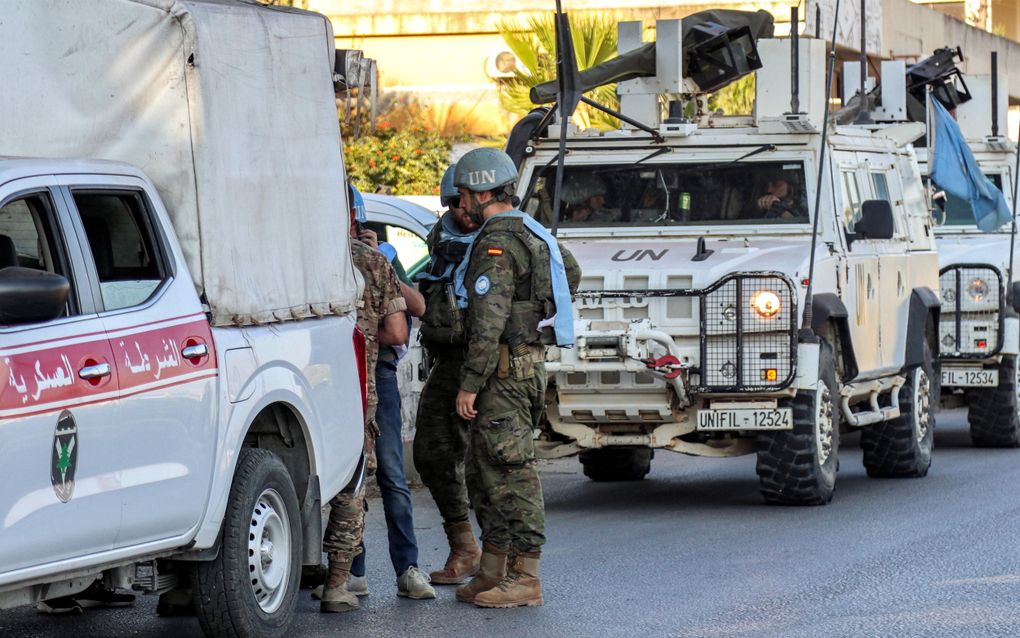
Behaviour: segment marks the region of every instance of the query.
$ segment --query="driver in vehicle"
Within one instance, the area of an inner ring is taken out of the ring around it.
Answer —
[[[764,218],[792,219],[799,216],[798,203],[794,195],[794,188],[788,179],[782,175],[778,175],[768,181],[766,185],[766,192],[756,200],[756,205],[759,212],[765,212]]]

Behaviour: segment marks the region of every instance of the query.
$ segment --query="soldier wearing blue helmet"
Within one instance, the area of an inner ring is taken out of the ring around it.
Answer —
[[[415,466],[441,514],[450,549],[444,568],[429,573],[433,584],[459,584],[477,572],[481,553],[469,517],[470,506],[465,479],[465,461],[469,433],[455,413],[455,402],[465,355],[465,334],[462,310],[457,306],[454,288],[454,273],[466,256],[467,250],[478,230],[478,225],[468,218],[461,204],[460,194],[453,182],[456,164],[449,167],[443,176],[440,187],[441,203],[448,208],[427,238],[431,259],[428,269],[417,277],[427,302],[420,329],[421,341],[432,363],[418,406],[414,444]]]
[[[457,599],[482,607],[497,608],[540,605],[544,602],[539,575],[540,552],[544,541],[544,503],[535,458],[532,434],[543,414],[546,384],[545,345],[572,346],[573,334],[571,291],[576,289],[581,276],[575,260],[538,222],[516,209],[516,167],[506,152],[484,147],[466,154],[457,164],[454,180],[468,214],[481,227],[456,278],[465,315],[466,351],[456,402],[457,415],[469,422],[470,443],[466,471],[468,490],[482,531],[483,549],[479,571],[471,582],[457,589]]]

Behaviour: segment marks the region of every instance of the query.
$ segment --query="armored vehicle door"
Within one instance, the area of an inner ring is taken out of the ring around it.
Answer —
[[[867,182],[868,177],[856,155],[852,153],[836,152],[834,156],[834,181],[838,184],[840,193],[835,203],[842,229],[847,237],[847,259],[845,268],[844,303],[849,313],[851,337],[860,374],[866,377],[883,366],[880,347],[880,320],[881,316],[879,292],[878,249],[874,241],[850,239],[861,216],[862,202],[871,194]]]
[[[892,209],[894,221],[894,235],[892,239],[873,240],[878,259],[879,293],[881,312],[879,322],[880,349],[883,369],[897,369],[902,366],[908,322],[909,301],[912,288],[910,249],[908,238],[910,220],[904,202],[904,191],[901,178],[896,169],[893,156],[883,154],[865,154],[862,164],[866,171],[870,199],[888,201]]]

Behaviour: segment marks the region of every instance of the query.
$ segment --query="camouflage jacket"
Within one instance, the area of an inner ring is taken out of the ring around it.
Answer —
[[[509,332],[520,332],[528,344],[542,343],[537,324],[554,312],[551,285],[548,290],[533,291],[531,283],[536,269],[535,259],[542,260],[538,267],[548,270],[549,256],[546,244],[528,230],[520,219],[494,217],[486,223],[473,244],[465,281],[468,292],[468,306],[465,319],[467,338],[467,351],[460,386],[463,391],[477,393],[482,389],[497,367],[499,355],[498,346],[512,336]],[[573,255],[564,247],[560,245],[568,282],[572,293],[576,291],[580,281],[581,271]]]
[[[394,269],[383,254],[358,240],[351,239],[352,260],[365,280],[365,288],[359,303],[357,325],[366,337],[366,352],[368,368],[368,398],[366,416],[366,428],[370,431],[374,431],[374,417],[378,400],[375,384],[375,370],[379,352],[378,332],[380,324],[384,317],[393,313],[406,311],[406,303],[402,295]]]

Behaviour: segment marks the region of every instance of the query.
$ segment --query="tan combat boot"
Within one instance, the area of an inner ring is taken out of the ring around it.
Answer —
[[[475,539],[474,531],[469,521],[443,525],[450,545],[450,552],[443,569],[431,572],[429,575],[432,583],[437,585],[458,584],[477,573],[480,561],[481,551]]]
[[[470,582],[457,588],[456,593],[457,600],[461,602],[474,602],[476,595],[494,587],[507,575],[507,550],[486,544],[483,547],[478,571]]]
[[[345,586],[350,575],[351,560],[341,561],[335,561],[331,559],[329,563],[329,571],[324,590],[321,595],[320,613],[336,613],[352,611],[359,609],[359,603],[356,595],[348,591]]]
[[[493,588],[477,594],[474,600],[476,606],[488,608],[508,608],[524,606],[539,606],[543,604],[543,598],[539,574],[539,553],[520,553],[516,554],[504,578]]]

